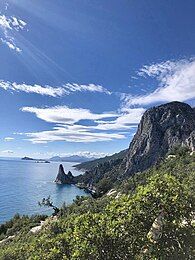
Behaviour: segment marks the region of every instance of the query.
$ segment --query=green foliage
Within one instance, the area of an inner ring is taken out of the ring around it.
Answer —
[[[99,195],[104,194],[110,190],[111,188],[112,190],[113,184],[113,183],[111,179],[109,178],[104,178],[102,179],[98,182],[97,187]]]
[[[43,198],[41,202],[38,202],[38,204],[41,208],[42,206],[45,207],[51,207],[54,211],[53,215],[55,215],[59,213],[60,209],[58,207],[54,206],[50,196],[46,197],[48,198]]]
[[[30,217],[25,215],[21,216],[18,214],[17,214],[9,221],[5,222],[5,223],[0,225],[0,240],[4,239],[6,237],[14,235],[18,233],[19,232],[25,232],[27,229],[29,232],[29,229],[39,224],[41,220],[45,220],[46,216],[44,215],[38,215],[32,216]]]
[[[184,146],[174,146],[172,150],[171,148],[171,151],[167,154],[170,155],[175,155],[182,156],[186,156],[188,152],[189,154],[190,150],[188,147]]]
[[[124,194],[117,198],[105,196],[96,200],[90,197],[77,197],[72,205],[63,207],[57,221],[52,221],[37,235],[30,234],[26,231],[17,235],[13,242],[0,245],[0,259],[53,259],[76,259],[80,260],[93,259],[99,260],[106,259],[193,259],[194,253],[194,222],[195,196],[194,192],[195,178],[195,157],[188,154],[185,155],[181,154],[170,160],[166,160],[159,166],[134,176],[116,188]],[[155,220],[163,211],[164,219],[162,229],[162,235],[154,242],[150,240],[148,234]],[[18,222],[17,217],[14,221]]]

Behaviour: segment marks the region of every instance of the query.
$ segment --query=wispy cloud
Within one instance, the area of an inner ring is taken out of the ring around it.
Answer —
[[[14,140],[14,138],[12,137],[6,137],[5,136],[4,141],[9,142]]]
[[[127,94],[122,96],[125,106],[128,107],[134,105],[148,105],[154,103],[162,102],[179,101],[186,101],[195,98],[195,58],[189,59],[184,59],[176,61],[168,61],[160,63],[147,66],[147,65],[138,71],[138,75],[142,77],[151,77],[157,80],[158,86],[156,90],[148,94],[144,95],[135,96]]]
[[[79,152],[71,153],[61,154],[61,156],[71,156],[75,155],[82,156],[87,158],[91,158],[93,157],[97,158],[104,157],[109,155],[111,154],[101,152],[97,152],[85,151],[77,151]]]
[[[112,93],[105,88],[99,85],[91,84],[86,85],[82,84],[78,85],[80,84],[72,83],[68,83],[64,85],[63,84],[64,89],[69,93],[78,91],[81,92],[85,91],[92,92],[96,92],[105,93],[110,95]]]
[[[71,93],[78,92],[96,92],[108,94],[112,94],[108,90],[103,87],[99,85],[91,84],[85,85],[81,85],[74,83],[69,83],[65,84],[60,87],[48,86],[49,85],[43,86],[36,84],[32,85],[26,84],[25,83],[19,84],[15,82],[11,83],[12,82],[0,80],[0,88],[7,90],[19,92],[32,93],[54,97],[58,97],[71,94]]]
[[[17,52],[21,52],[22,51],[18,45],[17,47],[15,36],[17,32],[24,30],[27,24],[26,22],[14,16],[10,17],[8,17],[4,15],[0,15],[0,29],[2,33],[2,37],[0,39],[3,44],[5,44],[11,49]]]
[[[84,127],[79,127],[75,128],[71,126],[67,127],[63,126],[65,127],[56,127],[51,130],[39,132],[31,133],[25,133],[26,136],[30,138],[29,140],[33,143],[44,143],[58,141],[62,141],[82,143],[98,142],[103,141],[110,141],[114,139],[121,139],[125,138],[125,136],[121,134],[115,133],[106,133],[108,132],[101,133],[91,132],[87,127],[83,128]]]
[[[66,106],[57,106],[55,107],[46,108],[28,107],[23,107],[21,110],[24,112],[28,112],[36,114],[37,117],[47,122],[54,123],[69,125],[73,124],[80,121],[81,120],[96,120],[105,118],[109,118],[118,116],[118,114],[116,113],[110,113],[112,112],[100,114],[92,113],[90,110],[81,108],[70,108]]]
[[[99,125],[95,128],[97,129],[102,130],[120,130],[133,128],[137,127],[137,125],[139,122],[143,113],[144,113],[145,109],[143,108],[135,108],[133,109],[122,109],[121,112],[120,116],[118,116],[115,120],[107,121],[100,121],[96,120],[95,122],[99,123],[97,124]]]
[[[102,114],[92,113],[89,109],[75,108],[70,108],[66,106],[58,106],[56,107],[46,108],[28,107],[24,107],[21,109],[23,112],[27,112],[34,113],[36,117],[50,123],[54,123],[55,125],[52,129],[38,132],[20,133],[21,134],[27,136],[31,142],[36,143],[44,143],[56,141],[81,142],[89,142],[106,141],[110,141],[116,139],[121,139],[126,138],[125,134],[121,131],[125,129],[130,129],[136,127],[144,111],[142,108],[138,109],[134,109],[123,111],[119,113],[110,112],[100,113]],[[85,125],[81,122],[84,120],[89,120],[92,124]]]
[[[64,95],[67,92],[61,87],[56,87],[46,86],[36,85],[38,84],[32,85],[28,85],[24,83],[22,84],[12,83],[7,81],[7,82],[0,80],[0,88],[7,90],[19,92],[31,93],[35,93],[37,94],[50,96],[55,97]]]
[[[112,154],[102,152],[86,151],[76,151],[72,153],[64,153],[50,152],[46,151],[44,152],[35,152],[28,155],[27,153],[27,156],[35,158],[48,158],[46,159],[56,156],[64,157],[75,156],[80,156],[88,158],[99,158],[111,155]]]

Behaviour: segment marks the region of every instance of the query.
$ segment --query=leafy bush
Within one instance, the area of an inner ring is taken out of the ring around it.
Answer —
[[[30,231],[29,230],[29,229],[39,224],[41,220],[46,220],[44,219],[48,216],[42,215],[38,215],[32,216],[30,217],[25,215],[21,216],[18,214],[16,214],[11,220],[6,222],[6,223],[0,225],[0,240],[4,239],[5,237],[15,235],[16,235],[19,231],[20,233],[26,230]]]
[[[188,152],[189,154],[190,150],[188,147],[184,146],[174,146],[168,154],[168,155],[171,154],[181,156],[186,156],[187,154]]]

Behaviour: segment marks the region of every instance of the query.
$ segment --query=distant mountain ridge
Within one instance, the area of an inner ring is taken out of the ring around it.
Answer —
[[[82,169],[85,170],[90,170],[94,167],[96,167],[96,166],[105,162],[114,161],[117,159],[124,159],[127,153],[127,150],[129,149],[124,149],[126,150],[123,150],[119,152],[109,156],[106,156],[102,158],[100,158],[86,162],[80,163],[82,164],[75,165],[73,166],[80,170]]]
[[[88,158],[90,157],[88,157],[76,155],[72,155],[70,156],[61,157],[59,156],[55,156],[49,159],[50,161],[65,162],[73,162],[77,163],[76,162],[80,163],[85,162],[92,161],[98,158],[92,157]]]

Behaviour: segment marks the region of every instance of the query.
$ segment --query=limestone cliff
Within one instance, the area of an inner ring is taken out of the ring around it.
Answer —
[[[195,110],[187,104],[179,102],[172,102],[160,106],[151,108],[145,112],[138,127],[137,133],[135,135],[129,147],[126,158],[126,174],[128,175],[148,169],[151,166],[159,162],[173,147],[178,146],[188,146],[191,150],[195,150]]]

